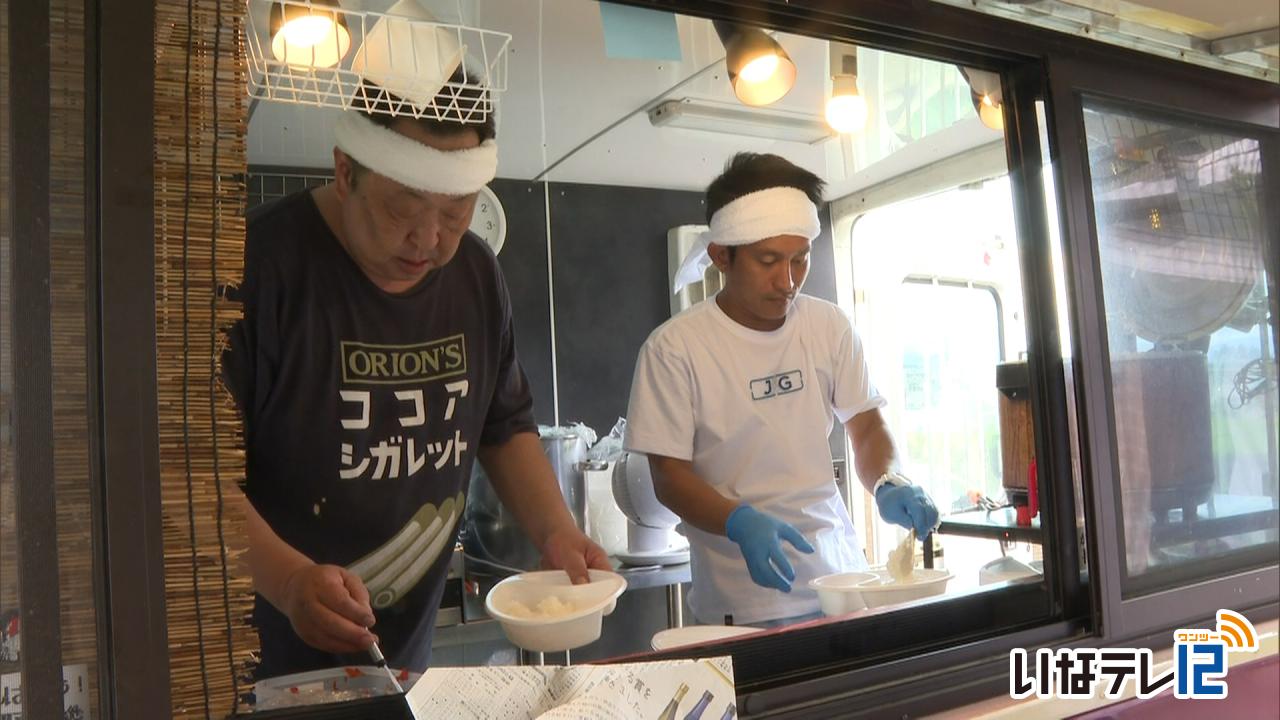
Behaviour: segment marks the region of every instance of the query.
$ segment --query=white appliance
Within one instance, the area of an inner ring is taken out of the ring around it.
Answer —
[[[627,551],[627,528],[628,520],[615,501],[612,488],[614,469],[617,463],[615,461],[606,463],[605,469],[598,470],[589,468],[585,473],[587,496],[588,533],[590,538],[606,551],[611,557]]]
[[[627,452],[615,465],[612,484],[615,501],[628,519],[626,551],[616,555],[626,565],[669,565],[689,562],[688,540],[674,531],[681,519],[657,499],[647,457],[643,454]]]

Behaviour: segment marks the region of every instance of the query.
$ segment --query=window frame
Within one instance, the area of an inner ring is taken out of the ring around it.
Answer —
[[[155,9],[153,3],[86,0],[86,166],[93,193],[87,197],[86,232],[95,259],[96,304],[90,308],[91,328],[97,347],[97,475],[103,584],[98,594],[100,705],[107,718],[164,717],[172,713],[164,571],[164,533],[161,508],[156,348],[154,122]]]
[[[56,652],[21,652],[19,661],[24,713],[30,716],[62,715],[62,641],[60,612],[46,612],[47,608],[61,608],[54,466],[53,361],[51,276],[51,182],[49,122],[51,114],[51,7],[48,0],[25,2],[11,0],[7,8],[7,59],[10,68],[8,120],[10,165],[5,171],[10,214],[9,308],[12,315],[12,409],[9,420],[12,428],[14,511],[19,613],[24,648],[57,648]],[[21,97],[24,107],[20,109],[12,99]]]
[[[159,476],[156,384],[153,220],[153,120],[154,8],[148,3],[119,3],[106,12],[101,0],[86,0],[84,7],[84,214],[88,431],[84,440],[88,447],[94,563],[92,569],[96,626],[98,701],[90,710],[106,717],[161,717],[170,713],[164,579]],[[22,99],[22,112],[10,105],[10,177],[23,179],[8,185],[16,265],[22,266],[13,286],[15,347],[23,348],[21,393],[15,391],[15,414],[24,425],[14,439],[21,522],[18,541],[23,643],[26,648],[55,648],[55,652],[24,652],[21,668],[24,712],[31,717],[62,717],[63,699],[60,604],[52,471],[52,350],[49,345],[50,219],[50,45],[51,3],[46,0],[11,0],[7,6],[11,97]]]

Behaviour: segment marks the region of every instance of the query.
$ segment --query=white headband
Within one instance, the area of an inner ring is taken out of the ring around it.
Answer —
[[[674,294],[690,284],[702,281],[706,268],[712,263],[706,249],[712,243],[723,246],[739,246],[782,235],[798,235],[813,241],[820,233],[820,223],[816,206],[802,190],[791,187],[773,187],[742,196],[725,205],[712,216],[708,231],[701,234],[682,262],[674,277]]]
[[[498,159],[496,142],[491,138],[473,148],[449,151],[442,151],[418,142],[372,121],[359,112],[350,111],[343,114],[335,129],[336,145],[367,168],[415,190],[450,195],[467,195],[478,191],[495,177]]]

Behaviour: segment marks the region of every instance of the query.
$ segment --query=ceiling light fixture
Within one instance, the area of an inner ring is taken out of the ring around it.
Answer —
[[[1001,81],[998,73],[962,67],[960,71],[971,88],[971,97],[976,111],[981,121],[986,127],[999,132],[1004,131],[1004,116]]]
[[[830,42],[830,64],[832,80],[832,92],[826,103],[825,114],[827,122],[833,130],[842,133],[853,133],[862,130],[867,122],[869,111],[866,99],[860,94],[857,83],[857,61],[856,48],[842,43]]]
[[[774,103],[787,94],[794,85],[796,77],[796,66],[787,53],[776,40],[760,29],[724,21],[714,21],[713,25],[726,50],[726,64],[731,85],[737,98],[747,105],[762,106]]]
[[[275,58],[292,66],[323,68],[336,66],[342,61],[350,47],[351,37],[345,19],[339,9],[337,0],[305,0],[301,2],[277,2],[272,4],[270,18],[271,48]]]
[[[667,127],[714,132],[723,134],[755,137],[807,144],[814,144],[833,136],[832,131],[822,119],[815,115],[773,108],[745,108],[733,102],[724,103],[688,98],[676,100],[666,100],[648,111],[651,124],[657,127]]]

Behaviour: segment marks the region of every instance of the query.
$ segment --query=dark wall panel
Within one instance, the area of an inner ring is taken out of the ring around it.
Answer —
[[[836,282],[835,261],[831,220],[829,209],[824,209],[820,214],[822,229],[820,236],[813,243],[809,276],[804,287],[804,293],[833,303],[838,302]],[[835,422],[829,441],[834,461],[841,461],[845,460],[845,433],[843,427]]]
[[[490,185],[505,210],[508,228],[506,240],[498,257],[510,290],[519,359],[528,377],[533,392],[536,420],[542,424],[553,424],[555,419],[552,369],[551,324],[548,283],[545,202],[542,184],[516,180],[496,179]]]
[[[702,223],[704,216],[701,193],[609,186],[552,183],[551,188],[552,253],[556,320],[556,348],[560,383],[561,421],[580,420],[603,434],[610,429],[618,417],[625,414],[636,356],[647,335],[670,316],[667,270],[667,230],[678,225]]]
[[[837,302],[837,295],[834,251],[832,239],[832,229],[829,210],[825,208],[819,213],[821,224],[821,234],[813,241],[809,276],[802,290],[806,294],[832,302]]]

